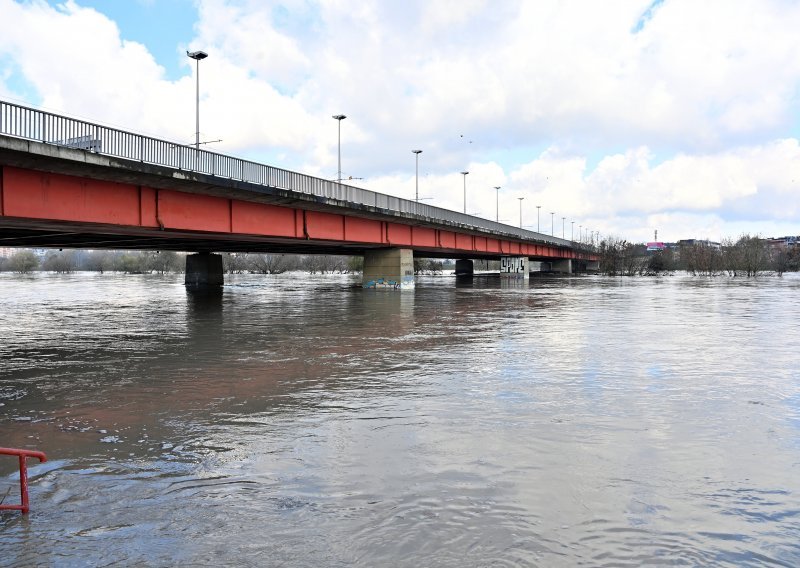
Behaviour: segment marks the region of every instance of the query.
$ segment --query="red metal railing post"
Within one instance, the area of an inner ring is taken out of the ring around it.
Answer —
[[[25,514],[29,512],[29,502],[27,472],[27,465],[26,461],[28,457],[38,458],[40,462],[46,462],[47,459],[44,453],[39,451],[9,448],[0,448],[0,455],[8,455],[17,456],[19,461],[20,487],[21,504],[17,505],[6,505],[0,504],[0,510],[18,510]]]
[[[29,509],[29,499],[28,490],[26,456],[20,454],[19,459],[20,485],[21,505],[21,512],[24,514],[28,513]]]

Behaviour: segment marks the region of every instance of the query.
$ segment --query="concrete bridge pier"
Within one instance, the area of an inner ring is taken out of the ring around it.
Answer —
[[[501,279],[520,279],[524,280],[529,278],[529,259],[526,257],[501,257],[500,262],[500,273]]]
[[[201,252],[189,255],[186,258],[185,284],[187,288],[198,289],[203,289],[224,286],[222,255],[213,254],[206,252]]]
[[[369,250],[365,252],[362,282],[362,287],[367,288],[414,289],[414,278],[413,251],[409,249],[391,248],[393,249],[383,249]]]
[[[457,259],[455,265],[455,276],[472,276],[474,273],[474,264],[472,260],[466,259]]]
[[[573,270],[572,263],[572,259],[563,259],[559,260],[553,260],[551,264],[551,268],[552,272],[567,274],[572,274]]]

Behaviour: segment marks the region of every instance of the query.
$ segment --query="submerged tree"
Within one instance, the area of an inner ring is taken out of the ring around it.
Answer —
[[[51,251],[47,252],[41,266],[41,270],[62,273],[70,273],[75,271],[78,267],[78,254],[74,251],[70,250],[68,251]]]
[[[433,259],[426,259],[423,258],[419,259],[414,259],[414,270],[415,274],[442,274],[443,270],[443,263],[441,260]]]
[[[148,261],[146,268],[150,271],[154,271],[161,274],[177,272],[181,272],[185,261],[183,256],[174,251],[153,251],[148,256]]]
[[[601,242],[598,247],[599,261],[599,269],[602,274],[613,276],[622,275],[631,276],[645,272],[648,260],[645,254],[645,245],[631,243],[623,239],[608,237]]]
[[[722,243],[724,268],[730,276],[739,276],[754,277],[767,270],[770,262],[769,253],[764,240],[758,237],[743,233],[735,243],[729,239]]]
[[[720,273],[723,269],[723,261],[721,251],[713,245],[706,243],[693,243],[693,244],[681,247],[679,252],[680,256],[680,264],[681,268],[694,275],[698,275],[713,276]]]
[[[250,254],[247,265],[250,271],[262,274],[281,274],[291,269],[291,260],[284,255],[272,254]]]
[[[29,273],[39,268],[39,259],[36,254],[29,250],[20,250],[11,256],[8,262],[8,267],[11,271],[21,273]]]
[[[223,269],[225,273],[232,274],[240,274],[246,272],[249,268],[249,261],[247,253],[230,253],[226,252],[221,255],[222,257]]]

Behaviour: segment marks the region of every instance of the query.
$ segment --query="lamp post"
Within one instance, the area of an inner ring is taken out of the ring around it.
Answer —
[[[551,212],[551,236],[554,236],[554,212]]]
[[[522,202],[524,199],[524,197],[518,197],[520,209],[520,220],[519,225],[521,229],[522,227]]]
[[[566,238],[565,237],[565,217],[562,217],[562,239]]]
[[[331,116],[338,121],[338,170],[337,179],[338,183],[341,183],[342,176],[341,175],[341,121],[346,118],[346,115],[339,114]]]
[[[499,222],[499,192],[500,186],[495,186],[496,192],[496,222],[500,223]]]
[[[574,241],[574,221],[575,220],[571,221],[571,241]]]
[[[417,202],[419,201],[418,188],[418,161],[419,155],[423,150],[417,149],[412,151],[415,155],[415,201]]]
[[[540,222],[539,224],[540,216],[540,210],[541,206],[539,205],[536,206],[537,210],[537,233],[541,232],[540,231]]]
[[[200,60],[204,59],[209,56],[206,52],[200,50],[191,52],[187,51],[187,56],[195,60],[196,62],[196,141],[195,145],[197,150],[199,150],[199,64]]]
[[[579,242],[582,242],[582,225],[579,224]]]
[[[469,173],[468,171],[461,171],[463,172],[459,172],[463,175],[463,180],[464,204],[464,208],[463,210],[466,215],[467,210],[466,203],[466,175],[470,174]]]

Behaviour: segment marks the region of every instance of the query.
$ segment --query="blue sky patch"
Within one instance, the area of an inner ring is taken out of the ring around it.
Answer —
[[[185,65],[185,48],[194,37],[194,26],[197,19],[197,10],[192,0],[143,0],[133,1],[77,0],[76,5],[91,8],[113,20],[120,29],[121,39],[142,43],[164,69],[168,80],[176,80],[187,73]],[[47,0],[51,6],[58,6],[63,3],[59,0]]]
[[[28,101],[24,105],[40,105],[42,101],[41,97],[33,85],[26,78],[24,74],[20,72],[18,65],[11,56],[0,54],[0,77],[12,96],[22,101]]]

